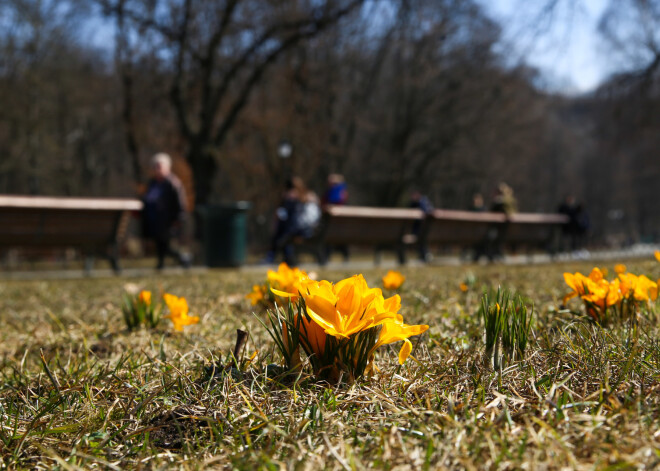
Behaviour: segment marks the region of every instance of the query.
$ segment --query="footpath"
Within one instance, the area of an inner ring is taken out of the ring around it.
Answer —
[[[653,258],[655,250],[660,250],[660,245],[650,244],[638,244],[626,248],[618,249],[608,249],[558,254],[552,258],[546,254],[515,254],[507,255],[494,263],[508,265],[565,263],[589,260],[595,264],[608,261]],[[0,280],[33,280],[106,278],[118,276],[108,266],[95,269],[88,273],[80,268],[56,269],[13,270],[6,267],[0,268]],[[159,276],[201,275],[220,270],[237,270],[243,272],[264,272],[270,268],[276,268],[277,264],[248,264],[237,268],[209,268],[202,266],[196,266],[186,269],[179,267],[168,267],[158,271],[150,266],[131,267],[123,269],[119,276],[123,278],[137,278]],[[390,259],[383,257],[379,265],[375,265],[373,258],[363,255],[347,262],[331,260],[322,270],[358,272],[375,268],[392,269],[401,268],[394,257]],[[411,259],[404,267],[410,268],[428,266],[465,266],[473,263],[455,255],[440,255],[434,257],[430,264]],[[307,271],[320,270],[319,264],[311,263],[300,263],[300,268]],[[486,260],[482,259],[479,264],[487,264]]]

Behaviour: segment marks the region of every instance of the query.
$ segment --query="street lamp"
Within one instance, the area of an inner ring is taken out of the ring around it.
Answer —
[[[293,147],[291,143],[286,139],[281,139],[277,147],[277,152],[278,156],[282,159],[282,167],[284,181],[292,177],[292,165],[291,158],[293,151]]]
[[[291,157],[293,150],[293,148],[291,144],[288,140],[284,139],[282,139],[279,143],[277,149],[278,156],[283,159],[287,159]]]

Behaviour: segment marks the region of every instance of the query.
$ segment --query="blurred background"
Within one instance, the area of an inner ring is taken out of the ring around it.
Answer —
[[[427,196],[435,207],[469,209],[474,193],[483,193],[487,205],[500,181],[514,188],[520,211],[554,212],[567,195],[573,195],[589,211],[591,245],[613,245],[659,241],[660,123],[660,0],[0,0],[0,194],[93,196],[135,196],[148,177],[150,156],[167,151],[174,159],[173,171],[184,183],[190,206],[244,200],[251,202],[248,233],[252,249],[265,247],[285,179],[296,174],[320,194],[331,172],[345,175],[350,205],[406,206],[413,189]]]

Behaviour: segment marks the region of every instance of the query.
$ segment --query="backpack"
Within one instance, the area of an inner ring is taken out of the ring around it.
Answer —
[[[298,227],[303,230],[313,229],[317,226],[321,218],[321,212],[320,208],[318,204],[312,201],[303,203],[302,204],[298,216]]]

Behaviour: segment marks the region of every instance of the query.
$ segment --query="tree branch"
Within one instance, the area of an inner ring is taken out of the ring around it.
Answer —
[[[193,137],[193,132],[187,114],[183,92],[184,62],[188,31],[191,13],[191,0],[186,0],[184,6],[184,11],[178,37],[176,42],[179,46],[176,57],[175,70],[172,86],[170,92],[170,96],[174,107],[177,120],[180,128],[185,138],[189,140]]]
[[[301,28],[287,38],[260,63],[255,67],[238,94],[215,135],[214,143],[217,147],[223,142],[229,130],[235,122],[240,112],[247,102],[252,90],[262,77],[267,68],[284,52],[301,41],[315,36],[329,26],[335,23],[361,4],[363,0],[354,0],[333,14],[310,22],[296,22],[306,28]],[[265,35],[258,40],[253,45],[238,62],[247,63],[249,51],[257,51],[257,43],[266,43]],[[225,94],[228,87],[227,79],[218,90],[215,106],[219,106],[221,95]],[[234,75],[240,69],[236,68]],[[229,74],[225,76],[226,80]]]

